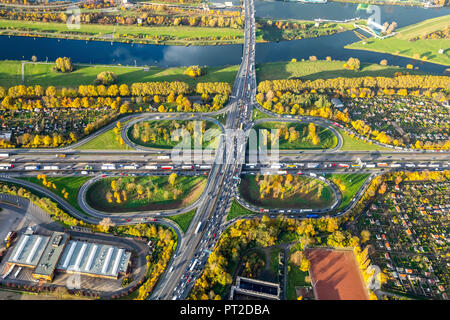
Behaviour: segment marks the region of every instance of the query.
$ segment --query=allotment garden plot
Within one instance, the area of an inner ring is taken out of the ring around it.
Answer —
[[[359,122],[356,129],[359,131],[367,131],[366,125],[379,131],[383,131],[394,139],[393,143],[396,144],[411,146],[418,148],[426,147],[434,143],[441,145],[449,144],[450,135],[450,115],[447,107],[430,99],[414,97],[390,96],[374,97],[369,99],[357,98],[345,102],[346,106],[348,106],[351,119]]]
[[[175,209],[185,207],[194,202],[200,197],[206,185],[206,178],[201,176],[182,176],[178,177],[175,173],[168,176],[152,176],[109,178],[102,179],[94,183],[89,189],[86,194],[87,203],[93,208],[99,210],[107,212],[127,212],[142,211],[165,210]]]
[[[241,176],[240,192],[245,200],[254,205],[261,206],[267,208],[294,209],[313,208],[318,209],[327,208],[331,206],[335,200],[335,196],[331,188],[323,182],[319,180],[307,177],[299,176],[293,176],[289,174],[285,176],[281,175],[269,175]]]
[[[449,216],[450,204],[449,199],[450,181],[441,182],[428,181],[418,182],[406,182],[399,185],[389,185],[384,195],[379,195],[368,210],[364,213],[359,222],[360,231],[365,230],[370,233],[369,242],[372,246],[373,251],[371,255],[374,264],[378,265],[387,276],[388,280],[383,286],[384,290],[402,294],[409,296],[436,299],[447,299],[450,291],[450,279],[448,253],[449,233]]]

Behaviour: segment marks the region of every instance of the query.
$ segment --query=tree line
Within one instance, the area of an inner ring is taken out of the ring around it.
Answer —
[[[299,92],[306,89],[338,89],[338,90],[354,88],[391,89],[433,89],[431,90],[441,89],[448,91],[450,87],[450,77],[446,76],[422,75],[401,75],[394,77],[365,77],[345,78],[341,77],[329,79],[308,80],[304,81],[299,79],[273,80],[266,80],[259,83],[258,87],[258,91],[264,93],[271,91],[284,91]]]

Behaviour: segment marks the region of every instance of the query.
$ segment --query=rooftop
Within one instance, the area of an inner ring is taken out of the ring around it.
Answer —
[[[47,245],[40,258],[34,273],[35,274],[47,276],[51,276],[53,273],[64,249],[66,245],[69,235],[61,232],[54,232],[50,238]]]
[[[8,260],[9,263],[13,264],[17,264],[32,267],[36,267],[41,256],[48,242],[50,237],[46,236],[38,235],[22,235],[19,239],[12,252]]]
[[[57,269],[69,272],[78,272],[86,274],[110,277],[117,277],[119,273],[126,271],[131,255],[132,254],[124,249],[108,245],[99,244],[80,241],[71,240],[64,251],[58,264]]]

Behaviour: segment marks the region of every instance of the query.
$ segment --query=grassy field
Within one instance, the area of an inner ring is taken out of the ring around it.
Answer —
[[[316,126],[316,131],[320,139],[320,141],[317,145],[313,145],[309,139],[306,139],[308,134],[308,124],[304,123],[269,122],[265,122],[259,124],[255,126],[255,130],[266,129],[270,132],[272,128],[273,129],[279,128],[283,126],[287,126],[289,130],[289,128],[294,127],[296,131],[300,133],[300,137],[292,142],[287,141],[289,140],[284,140],[284,137],[280,137],[279,144],[279,148],[282,150],[291,150],[314,149],[329,149],[334,148],[337,144],[337,137],[328,129],[320,126]],[[305,134],[302,133],[305,129]],[[271,146],[269,144],[268,148]]]
[[[24,177],[20,178],[20,179],[34,183],[48,189],[49,190],[62,197],[61,191],[64,189],[69,193],[68,197],[66,201],[79,211],[83,212],[79,206],[77,199],[79,190],[83,184],[85,184],[91,177],[84,176],[80,177],[72,176],[66,177],[47,177],[46,180],[55,184],[56,189],[50,188],[42,184],[42,180],[38,180],[37,177]]]
[[[304,272],[300,270],[298,266],[289,261],[288,264],[287,280],[286,295],[287,300],[296,300],[297,298],[295,287],[300,286],[309,286],[312,284],[305,282],[305,277],[308,276],[308,272]]]
[[[450,26],[450,15],[449,15],[439,17],[425,20],[416,24],[410,25],[402,28],[398,30],[397,38],[405,40],[408,40],[415,37],[428,34],[437,31],[444,29]]]
[[[194,209],[190,211],[179,215],[173,216],[168,216],[167,218],[175,222],[180,226],[181,230],[185,233],[189,227],[192,220],[195,214],[196,210],[197,209]]]
[[[338,132],[341,134],[343,141],[342,148],[341,146],[340,150],[345,151],[370,151],[374,150],[383,151],[391,150],[391,149],[375,144],[371,144],[362,140],[349,136],[344,130],[337,128]]]
[[[440,17],[426,20],[419,23],[401,28],[395,36],[385,39],[369,39],[364,45],[362,41],[347,45],[346,48],[353,49],[359,49],[387,53],[413,58],[415,55],[419,55],[420,59],[426,59],[427,61],[446,65],[450,65],[450,47],[448,39],[431,39],[410,41],[413,37],[424,35],[435,31],[444,29],[450,25],[450,15]],[[438,54],[439,49],[443,49],[444,53]]]
[[[271,116],[264,113],[255,108],[254,107],[252,115],[252,119],[253,121],[256,120],[264,118],[270,118]]]
[[[200,197],[206,185],[206,177],[200,176],[180,176],[176,178],[175,187],[170,186],[168,176],[150,176],[132,177],[131,176],[119,178],[106,178],[98,181],[91,185],[86,195],[86,200],[90,206],[98,210],[109,212],[153,211],[156,210],[167,210],[185,207],[194,202]],[[121,196],[121,201],[119,204],[114,197],[111,202],[107,202],[107,192],[113,193],[111,186],[112,180],[117,180],[118,192]],[[128,189],[128,184],[135,184],[135,189],[132,191],[127,191],[127,200],[123,198],[122,192]],[[181,192],[176,199],[173,199],[172,195],[175,188]],[[136,189],[138,185],[142,186],[143,193],[140,196]],[[151,193],[147,195],[147,187]]]
[[[156,136],[155,142],[149,141],[145,143],[139,138],[135,139],[132,134],[133,130],[133,127],[130,127],[127,133],[129,139],[136,144],[143,146],[152,148],[156,148],[171,149],[181,143],[181,137],[179,141],[172,141],[170,134],[176,130],[174,121],[181,126],[186,126],[192,120],[156,120],[154,121],[146,121],[150,126],[150,136],[153,132]],[[216,149],[218,144],[219,139],[215,138],[207,141],[205,136],[205,138],[202,142],[202,149]],[[210,121],[206,121],[206,129],[204,130],[214,129],[220,132],[220,128],[214,123]],[[163,136],[157,134],[159,129],[163,130],[167,130],[168,134],[166,141]],[[194,138],[195,137],[191,136],[191,148],[194,148]],[[145,136],[143,127],[140,131],[141,137]],[[148,138],[150,141],[150,137],[147,137]]]
[[[346,207],[350,203],[352,199],[360,189],[363,184],[369,176],[369,174],[363,174],[353,173],[349,174],[326,174],[325,177],[330,180],[334,182],[338,179],[342,185],[346,187],[344,191],[340,188],[342,196],[341,203],[336,210],[337,211]]]
[[[393,77],[396,72],[407,71],[411,74],[425,74],[418,70],[409,70],[405,68],[401,68],[394,66],[382,66],[377,64],[361,63],[361,67],[359,71],[348,70],[344,68],[344,61],[331,61],[321,60],[319,61],[308,61],[286,62],[277,62],[262,64],[258,64],[256,67],[256,74],[259,82],[266,80],[274,80],[294,78],[300,78],[303,80],[330,79],[340,77],[362,77],[369,76],[373,77],[382,76]]]
[[[227,216],[227,221],[242,216],[253,215],[257,214],[256,213],[243,207],[234,199],[233,199],[229,212]]]
[[[266,195],[262,200],[260,197],[260,189],[255,176],[241,176],[241,183],[239,188],[242,196],[245,200],[254,205],[272,209],[275,208],[284,209],[295,209],[310,208],[319,209],[328,207],[334,202],[334,196],[333,192],[329,187],[319,180],[315,181],[323,186],[322,194],[317,198],[317,187],[312,188],[306,192],[294,191],[291,192],[287,186],[285,196],[283,199],[279,198],[273,198],[272,194]],[[314,179],[307,177],[299,176],[295,176],[292,184],[299,181],[301,185],[305,185]]]
[[[125,144],[121,145],[116,139],[116,135],[112,128],[89,141],[75,148],[75,149],[80,150],[135,150],[129,146]]]
[[[44,22],[38,22],[0,19],[0,32],[15,30],[26,31],[26,35],[31,35],[60,36],[66,36],[70,38],[80,38],[76,36],[84,38],[93,38],[97,40],[104,40],[111,41],[114,33],[114,39],[118,39],[118,35],[127,35],[122,39],[133,41],[129,36],[138,37],[143,35],[142,39],[136,39],[136,41],[145,40],[145,37],[153,37],[157,36],[161,39],[168,37],[173,40],[161,40],[160,43],[169,43],[174,41],[188,44],[203,41],[219,42],[222,40],[210,40],[208,39],[225,37],[230,38],[234,37],[237,39],[243,38],[243,30],[230,28],[218,28],[179,26],[154,26],[150,27],[133,25],[128,26],[124,25],[81,24],[80,29],[68,30],[66,23]]]
[[[117,84],[131,84],[136,82],[159,81],[183,81],[194,87],[199,82],[227,82],[232,85],[238,70],[239,66],[207,67],[205,75],[194,79],[184,74],[186,67],[177,67],[165,69],[159,68],[154,66],[150,67],[148,71],[144,71],[143,67],[131,67],[116,65],[85,65],[75,64],[75,70],[70,73],[60,73],[52,70],[54,63],[37,63],[27,62],[24,67],[24,85],[37,85],[48,86],[53,85],[57,87],[76,87],[79,85],[86,85],[93,84],[98,74],[104,71],[111,71],[115,73],[117,77]],[[21,61],[12,61],[4,60],[0,62],[0,86],[7,87],[21,84]],[[30,50],[30,57],[23,57],[30,60],[32,53]]]

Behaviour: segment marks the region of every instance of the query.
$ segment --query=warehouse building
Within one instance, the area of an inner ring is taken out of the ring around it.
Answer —
[[[52,281],[56,271],[71,273],[79,273],[83,275],[112,279],[117,279],[120,274],[127,272],[131,257],[131,253],[122,248],[109,245],[76,240],[69,240],[69,234],[60,232],[54,232],[51,236],[47,236],[32,234],[25,234],[20,237],[11,254],[7,262],[11,265],[16,265],[34,269],[32,276],[37,279],[43,279],[48,281]]]
[[[119,248],[108,245],[97,244],[79,241],[69,241],[67,248],[63,253],[57,266],[57,270],[64,271],[70,273],[79,273],[90,276],[117,279],[119,274],[126,272],[131,255],[131,253]]]
[[[46,236],[38,235],[22,235],[17,242],[8,260],[9,263],[24,267],[35,268],[48,242],[50,237]]]

